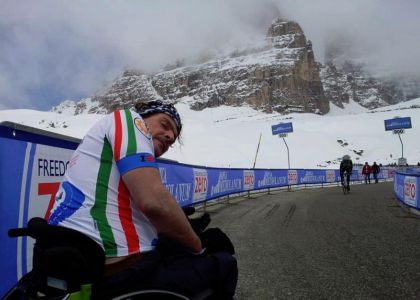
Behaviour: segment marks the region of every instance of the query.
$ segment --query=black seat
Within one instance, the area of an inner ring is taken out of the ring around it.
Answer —
[[[10,237],[25,236],[29,236],[35,239],[33,255],[33,267],[32,271],[22,278],[19,285],[26,295],[33,295],[41,293],[49,295],[53,294],[68,293],[79,291],[82,285],[97,283],[102,277],[105,258],[103,249],[94,241],[90,238],[79,232],[71,229],[59,226],[49,225],[44,219],[36,217],[31,219],[28,223],[27,228],[10,229],[8,233]]]

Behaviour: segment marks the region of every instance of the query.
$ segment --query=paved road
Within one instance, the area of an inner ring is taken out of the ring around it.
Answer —
[[[250,199],[243,198],[231,199],[228,204],[209,206],[206,210],[212,214],[212,226],[221,226],[235,243],[239,268],[239,277],[236,299],[420,299],[420,217],[410,216],[398,206],[392,192],[392,182],[367,185],[353,185],[350,195],[344,195],[339,187],[332,187],[290,191],[277,191],[270,195],[264,194],[255,195]]]

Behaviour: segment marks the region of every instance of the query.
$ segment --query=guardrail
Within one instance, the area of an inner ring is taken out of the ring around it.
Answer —
[[[220,198],[228,195],[237,194],[260,190],[286,187],[310,185],[336,184],[341,181],[339,170],[333,169],[322,170],[316,169],[263,169],[215,168],[183,164],[174,162],[158,161],[159,168],[161,176],[163,182],[181,206],[188,206],[198,204]],[[383,180],[393,178],[394,172],[394,168],[383,167],[378,175],[378,179]],[[365,179],[361,172],[361,168],[355,168],[352,173],[351,177],[351,181],[360,181]]]

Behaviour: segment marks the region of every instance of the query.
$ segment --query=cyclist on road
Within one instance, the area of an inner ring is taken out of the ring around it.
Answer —
[[[100,287],[122,289],[127,292],[147,288],[162,288],[190,296],[209,288],[215,291],[217,299],[233,299],[237,281],[237,263],[234,257],[234,248],[228,237],[219,228],[211,228],[199,234],[194,229],[181,208],[162,182],[155,158],[162,156],[178,138],[182,128],[180,116],[173,105],[159,101],[137,103],[134,110],[117,110],[98,121],[88,132],[72,157],[59,191],[49,220],[49,224],[62,226],[76,230],[88,236],[102,246],[106,255],[105,270],[105,283]]]
[[[344,155],[340,164],[340,170],[341,184],[344,185],[344,172],[347,171],[347,188],[349,192],[350,190],[350,178],[352,171],[353,167],[353,163],[349,155]]]

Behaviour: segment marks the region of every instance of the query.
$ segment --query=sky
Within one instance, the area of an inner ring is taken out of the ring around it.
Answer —
[[[346,44],[344,56],[365,64],[372,73],[378,75],[392,75],[399,78],[408,75],[420,75],[420,40],[418,32],[420,21],[417,14],[420,10],[420,1],[416,0],[260,0],[129,0],[123,1],[101,0],[83,1],[79,0],[65,1],[44,0],[32,1],[0,0],[0,109],[27,109],[47,110],[65,100],[78,100],[92,96],[107,86],[127,68],[134,68],[149,73],[157,72],[167,65],[181,59],[191,62],[222,55],[231,51],[251,45],[264,36],[272,20],[279,16],[297,21],[313,44],[316,60],[323,62],[326,45],[337,43]]]
[[[188,103],[192,98],[184,97],[176,106],[183,122],[182,144],[177,143],[162,157],[183,163],[201,166],[236,168],[252,168],[252,167],[269,169],[286,168],[295,168],[337,169],[339,165],[339,158],[346,154],[350,155],[355,163],[363,163],[367,161],[371,164],[375,161],[384,165],[394,163],[403,153],[409,164],[417,164],[420,160],[420,98],[378,109],[373,113],[353,102],[341,109],[332,104],[330,112],[323,116],[312,114],[290,114],[286,116],[277,113],[267,114],[248,107],[233,107],[223,106],[196,111],[189,109]],[[73,115],[70,110],[61,114],[23,109],[0,111],[0,121],[11,121],[81,139],[92,125],[104,115],[95,114]],[[403,149],[399,137],[384,129],[384,120],[396,117],[411,117],[412,128],[406,130],[401,136],[404,148]],[[271,126],[282,122],[293,122],[293,131],[283,140],[277,136],[272,135]],[[414,105],[419,108],[403,109]],[[286,142],[289,149],[289,160],[287,153]],[[354,151],[363,154],[357,156]],[[259,139],[261,143],[257,152]]]

